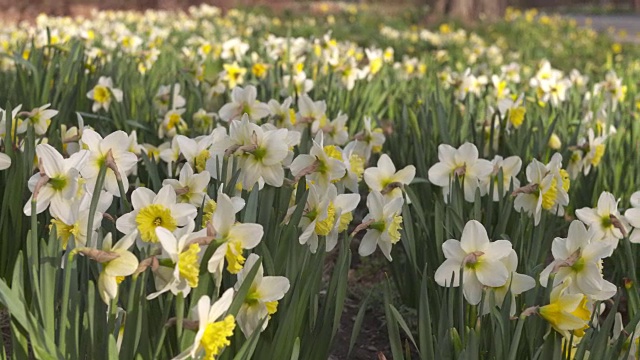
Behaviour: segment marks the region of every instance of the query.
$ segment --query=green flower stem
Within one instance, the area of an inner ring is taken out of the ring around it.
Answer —
[[[66,264],[65,263],[64,276],[63,291],[62,300],[60,322],[64,328],[59,330],[58,335],[58,343],[60,348],[60,352],[64,354],[66,353],[66,341],[62,341],[65,339],[66,327],[68,314],[68,305],[69,299],[71,278],[72,268],[72,263],[74,260],[74,253],[71,251],[67,251]]]
[[[103,188],[106,175],[107,168],[105,164],[102,164],[97,178],[95,187],[93,190],[93,194],[90,206],[88,220],[89,218],[87,229],[87,237],[86,242],[87,246],[92,246],[91,239],[93,231],[93,219],[95,215],[102,188]],[[95,246],[98,248],[101,246]]]
[[[124,208],[124,212],[127,213],[131,211],[131,204],[128,202],[127,197],[127,193],[121,178],[117,176],[118,187],[119,187],[121,206]]]
[[[177,342],[179,345],[182,335],[183,330],[184,310],[184,297],[181,292],[176,298],[175,306],[176,316],[176,334]]]

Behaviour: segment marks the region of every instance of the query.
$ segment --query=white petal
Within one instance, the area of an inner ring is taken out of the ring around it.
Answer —
[[[461,241],[461,248],[467,253],[471,253],[477,251],[482,251],[489,243],[488,236],[486,230],[483,225],[479,222],[475,220],[470,220],[465,226],[462,233],[460,243]]]

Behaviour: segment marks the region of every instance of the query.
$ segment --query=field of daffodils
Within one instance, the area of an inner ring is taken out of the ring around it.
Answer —
[[[88,18],[39,17],[28,23],[2,25],[0,37],[0,359],[326,359],[333,355],[350,288],[349,277],[354,260],[379,259],[374,270],[382,279],[350,317],[353,327],[341,353],[351,353],[373,306],[381,315],[388,349],[371,357],[401,359],[638,359],[640,352],[640,46],[617,42],[560,17],[511,9],[500,22],[463,27],[451,22],[425,25],[419,12],[402,12],[381,18],[372,8],[336,4],[319,7],[315,13],[274,15],[260,10],[229,10],[203,6],[182,12],[95,12]]]

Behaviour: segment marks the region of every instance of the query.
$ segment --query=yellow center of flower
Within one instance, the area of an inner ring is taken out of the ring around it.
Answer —
[[[554,178],[551,183],[551,185],[547,191],[542,194],[542,207],[546,210],[550,210],[554,205],[555,204],[558,193],[557,186],[557,182],[556,178]]]
[[[182,278],[186,279],[189,286],[193,288],[198,287],[199,273],[199,266],[198,255],[200,251],[200,246],[197,244],[191,244],[186,251],[182,252],[179,256],[178,265],[179,273]]]
[[[109,103],[111,95],[109,89],[104,86],[100,85],[96,85],[94,88],[94,96],[93,96],[95,101],[102,104]]]
[[[400,239],[401,235],[399,231],[399,230],[403,228],[401,227],[403,219],[401,215],[396,215],[395,217],[394,215],[392,222],[388,224],[388,232],[391,238],[391,240],[392,244],[393,244],[397,243]]]
[[[208,324],[200,341],[200,345],[205,349],[205,355],[204,359],[211,360],[215,359],[215,356],[219,354],[222,349],[230,344],[229,337],[231,337],[235,328],[235,323],[233,315],[228,315],[221,321],[215,322]]]
[[[341,152],[340,152],[336,146],[332,145],[328,145],[323,148],[328,157],[336,159],[341,161],[343,160]]]
[[[61,239],[62,243],[62,248],[65,249],[67,248],[69,237],[73,234],[75,241],[77,241],[77,237],[80,231],[78,223],[71,225],[66,224],[62,221],[55,219],[51,219],[52,226],[56,227],[57,236]]]
[[[203,150],[196,156],[194,160],[196,171],[199,173],[205,170],[207,161],[210,157],[210,153],[207,149]]]
[[[242,270],[244,263],[246,259],[243,255],[243,251],[241,242],[237,241],[230,241],[227,246],[225,257],[228,263],[227,269],[231,274],[235,274]]]
[[[604,144],[600,144],[595,147],[595,152],[593,157],[590,163],[594,166],[598,166],[604,154],[605,150],[605,146]]]
[[[205,202],[203,210],[203,217],[202,221],[203,227],[206,227],[206,224],[210,221],[211,221],[213,213],[214,213],[217,207],[217,203],[214,200],[210,199],[209,200]]]
[[[526,111],[527,110],[523,107],[515,107],[517,108],[510,109],[508,119],[511,124],[516,128],[518,128],[522,125]]]
[[[170,231],[174,231],[177,227],[177,221],[173,218],[170,210],[164,206],[159,204],[151,204],[141,209],[135,219],[140,232],[141,240],[148,242],[157,243],[158,239],[155,230],[158,227],[162,227]]]
[[[562,182],[562,187],[564,191],[568,192],[570,188],[570,178],[568,172],[564,169],[560,169],[559,172],[561,176]]]
[[[167,129],[172,130],[170,129],[178,128],[182,128],[181,123],[182,119],[180,114],[175,112],[174,112],[169,115],[169,120],[167,124]]]
[[[289,109],[289,120],[292,126],[296,124],[296,114],[294,110],[295,109]]]
[[[278,301],[273,301],[269,302],[266,302],[265,305],[267,309],[269,315],[271,315],[277,312]]]
[[[259,63],[257,63],[252,66],[252,73],[258,78],[262,78],[266,75],[267,67],[265,64]]]
[[[342,214],[339,219],[339,223],[338,230],[340,232],[347,230],[348,226],[351,222],[353,219],[353,215],[350,211],[346,213]]]
[[[379,72],[382,67],[383,63],[383,62],[381,58],[376,58],[370,61],[370,72],[373,74],[375,74]]]
[[[351,172],[355,174],[356,174],[358,180],[359,182],[362,178],[364,171],[364,166],[365,162],[364,158],[356,154],[352,154],[349,158],[350,168]]]
[[[117,284],[120,284],[123,280],[124,282],[125,276],[116,276],[115,279]]]
[[[316,222],[315,229],[316,233],[321,236],[325,236],[329,234],[333,227],[335,222],[335,207],[333,203],[329,203],[327,210],[327,216],[324,220]]]

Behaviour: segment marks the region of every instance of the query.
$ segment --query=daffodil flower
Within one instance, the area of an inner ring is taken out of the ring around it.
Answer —
[[[516,189],[520,187],[520,182],[517,176],[521,169],[522,161],[519,156],[512,156],[505,159],[502,156],[496,155],[492,161],[493,167],[493,171],[490,177],[486,179],[484,186],[487,186],[485,191],[488,195],[490,191],[490,187],[493,186],[493,201],[500,201],[509,190],[513,181],[513,189]],[[503,180],[503,193],[500,193],[498,183],[498,177],[500,170],[502,170]]]
[[[213,142],[213,136],[210,135],[192,139],[182,135],[177,135],[176,138],[181,153],[190,165],[199,173],[205,170],[206,162],[211,156],[209,149]]]
[[[139,263],[135,255],[128,251],[138,235],[134,232],[120,239],[116,244],[112,246],[112,236],[110,232],[103,240],[102,251],[113,253],[117,257],[102,264],[102,270],[99,276],[98,283],[98,291],[102,299],[106,304],[110,304],[110,300],[117,298],[118,289],[118,285],[123,281],[125,277],[134,273],[138,267]]]
[[[242,252],[246,249],[252,249],[257,246],[262,239],[264,232],[262,225],[250,223],[236,223],[234,203],[229,196],[223,193],[218,193],[216,209],[212,216],[211,222],[214,232],[214,241],[221,244],[211,257],[208,263],[208,271],[221,279],[225,258],[227,262],[227,270],[231,273],[237,273],[242,269],[245,259]]]
[[[234,290],[229,287],[218,300],[211,304],[211,300],[208,295],[203,296],[199,299],[193,312],[195,320],[198,322],[198,329],[193,344],[183,352],[175,357],[174,360],[184,360],[190,358],[195,359],[199,358],[210,359],[214,359],[226,346],[230,345],[229,337],[232,337],[235,327],[235,320],[233,315],[226,315],[222,320],[221,318],[230,307],[233,299]]]
[[[47,104],[35,109],[34,109],[29,113],[27,118],[18,125],[17,130],[17,134],[25,133],[27,130],[29,124],[33,125],[36,135],[44,135],[47,130],[52,117],[58,114],[58,110],[49,109],[51,104]]]
[[[361,156],[368,162],[372,153],[380,153],[386,139],[381,128],[372,126],[372,119],[369,117],[365,117],[363,123],[364,126],[362,130],[354,136],[356,143],[354,149],[354,153]]]
[[[552,253],[555,259],[540,273],[540,282],[542,286],[547,286],[549,275],[555,273],[553,286],[557,286],[568,278],[572,280],[567,286],[567,291],[571,293],[579,293],[587,295],[596,300],[605,300],[611,298],[616,292],[616,286],[603,278],[602,271],[602,259],[611,255],[612,249],[610,244],[602,241],[598,241],[597,234],[588,231],[580,221],[575,220],[570,225],[567,238],[555,238],[552,244]]]
[[[549,164],[545,165],[535,159],[527,166],[526,175],[529,184],[517,189],[513,193],[516,197],[514,201],[514,207],[517,212],[524,212],[533,216],[535,225],[539,224],[541,218],[542,210],[546,210],[559,216],[564,215],[564,206],[568,205],[569,200],[568,193],[570,182],[568,174],[561,166],[562,156],[556,152],[553,156]]]
[[[258,328],[261,320],[266,318],[260,330],[261,332],[267,327],[269,318],[277,311],[278,301],[284,297],[290,286],[290,282],[286,277],[280,276],[264,276],[261,263],[254,278],[244,301],[237,315],[237,322],[246,338],[249,338],[254,331]],[[234,288],[237,292],[245,281],[245,277],[255,264],[260,257],[255,254],[250,254],[247,259],[245,266],[237,275],[237,281]]]
[[[402,186],[409,185],[415,176],[415,168],[413,165],[409,165],[402,169],[396,172],[395,166],[387,154],[382,154],[377,163],[377,167],[373,167],[367,168],[364,172],[364,178],[365,182],[371,191],[382,192],[387,198],[402,197]]]
[[[579,293],[571,293],[567,291],[571,281],[572,280],[568,279],[552,289],[550,297],[550,303],[539,308],[539,313],[543,318],[549,322],[552,327],[566,338],[570,338],[572,331],[574,336],[579,337],[584,336],[584,330],[588,328],[588,323],[591,317],[591,311],[587,306],[587,296]]]
[[[95,243],[90,244],[86,244],[88,226],[91,220],[91,231],[93,231],[92,239],[97,239],[97,231],[100,227],[102,223],[103,215],[112,203],[113,196],[107,192],[102,191],[98,194],[92,195],[86,192],[82,195],[72,200],[65,203],[65,206],[55,207],[52,206],[50,210],[53,217],[51,221],[51,226],[55,227],[57,235],[61,242],[62,248],[66,250],[70,236],[73,235],[76,246],[95,246]],[[89,220],[90,204],[93,196],[100,196],[93,219]]]
[[[335,207],[330,205],[337,196],[337,189],[332,183],[324,189],[312,183],[308,183],[308,191],[307,202],[305,205],[304,214],[298,226],[303,230],[299,237],[299,243],[302,245],[308,245],[312,253],[316,253],[318,246],[319,236],[327,236],[333,229],[335,222]],[[288,217],[295,211],[296,206],[291,206],[288,211]]]
[[[177,201],[181,203],[187,203],[199,207],[202,205],[207,191],[207,187],[211,178],[209,172],[205,170],[195,175],[192,168],[187,162],[182,168],[179,175],[179,179],[167,179],[163,180],[163,186],[170,185],[175,191],[177,195]]]
[[[122,102],[123,94],[122,90],[113,87],[113,82],[111,78],[102,76],[98,79],[98,84],[94,86],[95,87],[86,94],[88,98],[94,101],[92,107],[92,111],[96,112],[102,109],[109,111],[110,105],[113,99],[117,102]]]
[[[224,104],[219,111],[220,119],[227,122],[232,120],[239,119],[246,113],[251,121],[255,122],[269,115],[269,108],[266,104],[256,100],[257,96],[257,91],[255,86],[250,85],[245,88],[237,87],[233,87],[231,95],[231,103]]]
[[[158,259],[159,264],[158,268],[154,271],[154,278],[157,291],[147,296],[147,299],[153,299],[170,290],[175,295],[180,295],[185,297],[190,293],[191,289],[197,287],[199,282],[199,270],[202,253],[202,249],[199,243],[192,240],[203,237],[207,234],[204,229],[194,233],[194,224],[191,220],[188,225],[183,228],[176,231],[177,237],[170,231],[162,227],[155,228],[156,236],[162,247],[163,253],[163,257]]]
[[[603,241],[611,245],[611,252],[616,248],[619,240],[626,236],[626,221],[621,215],[618,210],[618,203],[613,194],[606,192],[602,192],[598,200],[597,208],[583,208],[576,210],[576,216],[590,228],[590,231],[594,233],[595,239]]]
[[[98,133],[90,129],[85,129],[82,133],[82,143],[90,152],[89,158],[80,171],[82,175],[87,181],[87,186],[91,192],[95,187],[98,175],[102,166],[104,166],[109,153],[118,170],[117,175],[112,168],[107,168],[104,184],[104,188],[110,193],[116,197],[120,197],[120,193],[118,185],[118,178],[120,178],[125,189],[128,189],[129,183],[127,176],[136,164],[138,160],[137,156],[128,150],[123,145],[129,143],[128,135],[123,131],[116,131],[110,134],[103,139]]]
[[[439,286],[452,287],[458,287],[460,283],[460,273],[463,268],[463,292],[466,299],[471,305],[477,305],[481,299],[483,287],[501,287],[506,284],[510,276],[507,266],[502,260],[511,255],[512,247],[510,242],[506,240],[489,241],[486,230],[482,224],[475,220],[470,220],[464,227],[460,241],[454,239],[450,239],[443,243],[442,247],[446,260],[436,271],[434,277]]]
[[[365,217],[362,224],[367,230],[361,241],[358,251],[360,256],[370,256],[378,246],[386,258],[392,262],[391,252],[392,246],[400,240],[401,235],[399,231],[403,221],[401,213],[404,200],[401,196],[388,200],[379,191],[372,191],[367,198],[367,205],[369,212]]]
[[[158,128],[158,137],[162,139],[166,137],[171,138],[180,132],[181,133],[187,130],[188,126],[182,116],[186,110],[184,108],[180,109],[174,109],[170,110],[164,115]]]
[[[48,178],[44,186],[40,187],[36,204],[36,213],[43,213],[51,203],[51,209],[55,208],[60,209],[68,207],[68,202],[77,195],[79,181],[80,169],[83,169],[89,158],[89,152],[85,150],[79,152],[66,159],[54,148],[47,144],[40,144],[36,146],[36,151],[43,170],[44,174],[38,173],[34,174],[29,180],[28,184],[31,191],[34,191],[37,183],[41,181],[44,175]],[[31,216],[32,196],[26,203],[23,210],[26,216]]]
[[[123,233],[127,234],[132,232],[138,230],[141,240],[149,243],[157,243],[158,241],[156,229],[161,227],[171,231],[190,224],[197,214],[197,210],[193,205],[186,203],[177,203],[177,196],[174,188],[170,185],[166,185],[156,194],[148,188],[140,187],[133,191],[131,198],[133,210],[117,219],[116,224],[117,229]]]
[[[632,208],[626,210],[625,217],[628,222],[634,229],[628,239],[633,243],[640,243],[640,190],[631,195],[630,201]]]
[[[459,178],[463,186],[465,200],[472,203],[475,199],[476,190],[479,189],[482,196],[486,194],[486,187],[482,187],[481,184],[487,181],[493,170],[493,164],[487,160],[478,158],[478,148],[473,144],[469,143],[465,143],[457,149],[447,144],[441,144],[438,148],[438,154],[439,162],[434,165],[429,169],[428,174],[429,181],[435,185],[442,187],[445,200],[447,202],[451,182],[454,176]]]
[[[186,104],[186,99],[180,95],[181,87],[179,83],[172,85],[164,85],[160,86],[154,98],[154,107],[158,110],[159,114],[165,114],[169,109],[169,104],[174,109],[183,108]]]
[[[293,175],[297,178],[307,175],[307,178],[322,187],[327,187],[329,183],[338,181],[346,174],[346,166],[342,161],[342,156],[341,152],[332,146],[323,147],[323,135],[320,131],[314,141],[309,154],[301,154],[296,157],[290,165],[290,169]]]
[[[509,291],[511,294],[511,300],[510,315],[513,316],[516,311],[516,307],[515,296],[518,295],[535,287],[536,281],[530,276],[518,273],[516,271],[518,263],[518,258],[515,250],[511,250],[508,256],[501,259],[509,274],[509,278],[504,285],[497,287],[486,287],[485,290],[487,292],[483,306],[482,314],[487,314],[491,311],[489,296],[494,296],[496,306],[501,307]]]

